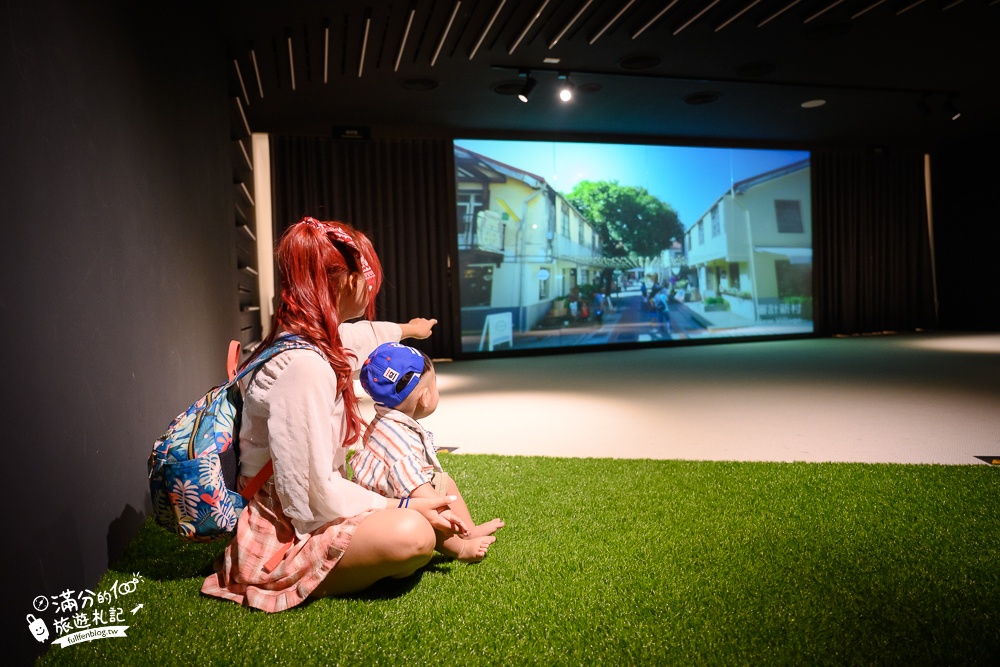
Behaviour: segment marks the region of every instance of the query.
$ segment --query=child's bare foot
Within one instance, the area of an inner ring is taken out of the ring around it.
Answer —
[[[489,535],[468,538],[462,540],[462,546],[457,558],[460,562],[473,563],[480,562],[485,556],[489,547],[497,538]]]
[[[492,535],[506,524],[502,519],[497,518],[490,521],[477,525],[469,531],[469,537],[480,537]]]

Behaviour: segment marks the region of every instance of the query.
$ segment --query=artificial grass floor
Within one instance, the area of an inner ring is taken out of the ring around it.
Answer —
[[[96,640],[46,652],[41,665],[520,665],[909,665],[996,664],[1000,658],[1000,545],[998,538],[1000,469],[990,466],[742,463],[443,455],[442,464],[455,478],[477,522],[500,516],[507,522],[483,563],[469,566],[438,558],[409,581],[382,583],[355,598],[321,600],[272,616],[199,595],[199,587],[221,545],[185,545],[150,522],[99,584],[99,592],[141,576],[126,605],[144,607],[129,618],[127,637]]]

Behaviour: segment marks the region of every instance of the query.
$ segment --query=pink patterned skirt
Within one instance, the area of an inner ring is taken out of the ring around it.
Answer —
[[[235,536],[215,562],[215,573],[206,578],[201,589],[202,593],[268,612],[282,611],[300,604],[319,586],[343,555],[359,523],[375,510],[330,522],[312,532],[302,540],[297,540],[290,520],[285,516],[277,499],[272,482],[268,482],[254,497],[240,515]]]

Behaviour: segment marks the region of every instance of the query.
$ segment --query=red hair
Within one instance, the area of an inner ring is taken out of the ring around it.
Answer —
[[[282,331],[297,335],[319,347],[337,376],[337,387],[345,402],[347,422],[344,444],[352,443],[360,436],[363,426],[354,389],[351,359],[354,355],[343,347],[338,328],[343,321],[339,315],[341,295],[349,288],[348,278],[357,272],[366,276],[370,290],[366,316],[373,320],[375,312],[375,298],[381,285],[382,269],[373,245],[365,235],[345,223],[317,221],[311,218],[305,218],[285,229],[278,246],[276,256],[281,285],[280,301],[271,330],[245,364],[269,346]]]

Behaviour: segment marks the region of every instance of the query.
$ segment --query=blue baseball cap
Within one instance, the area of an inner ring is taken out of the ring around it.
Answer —
[[[363,388],[376,402],[389,408],[395,408],[407,398],[418,384],[424,368],[424,355],[414,348],[394,342],[380,344],[366,359],[360,371],[360,381]],[[405,386],[397,391],[397,384],[402,377],[413,371],[413,375]]]

